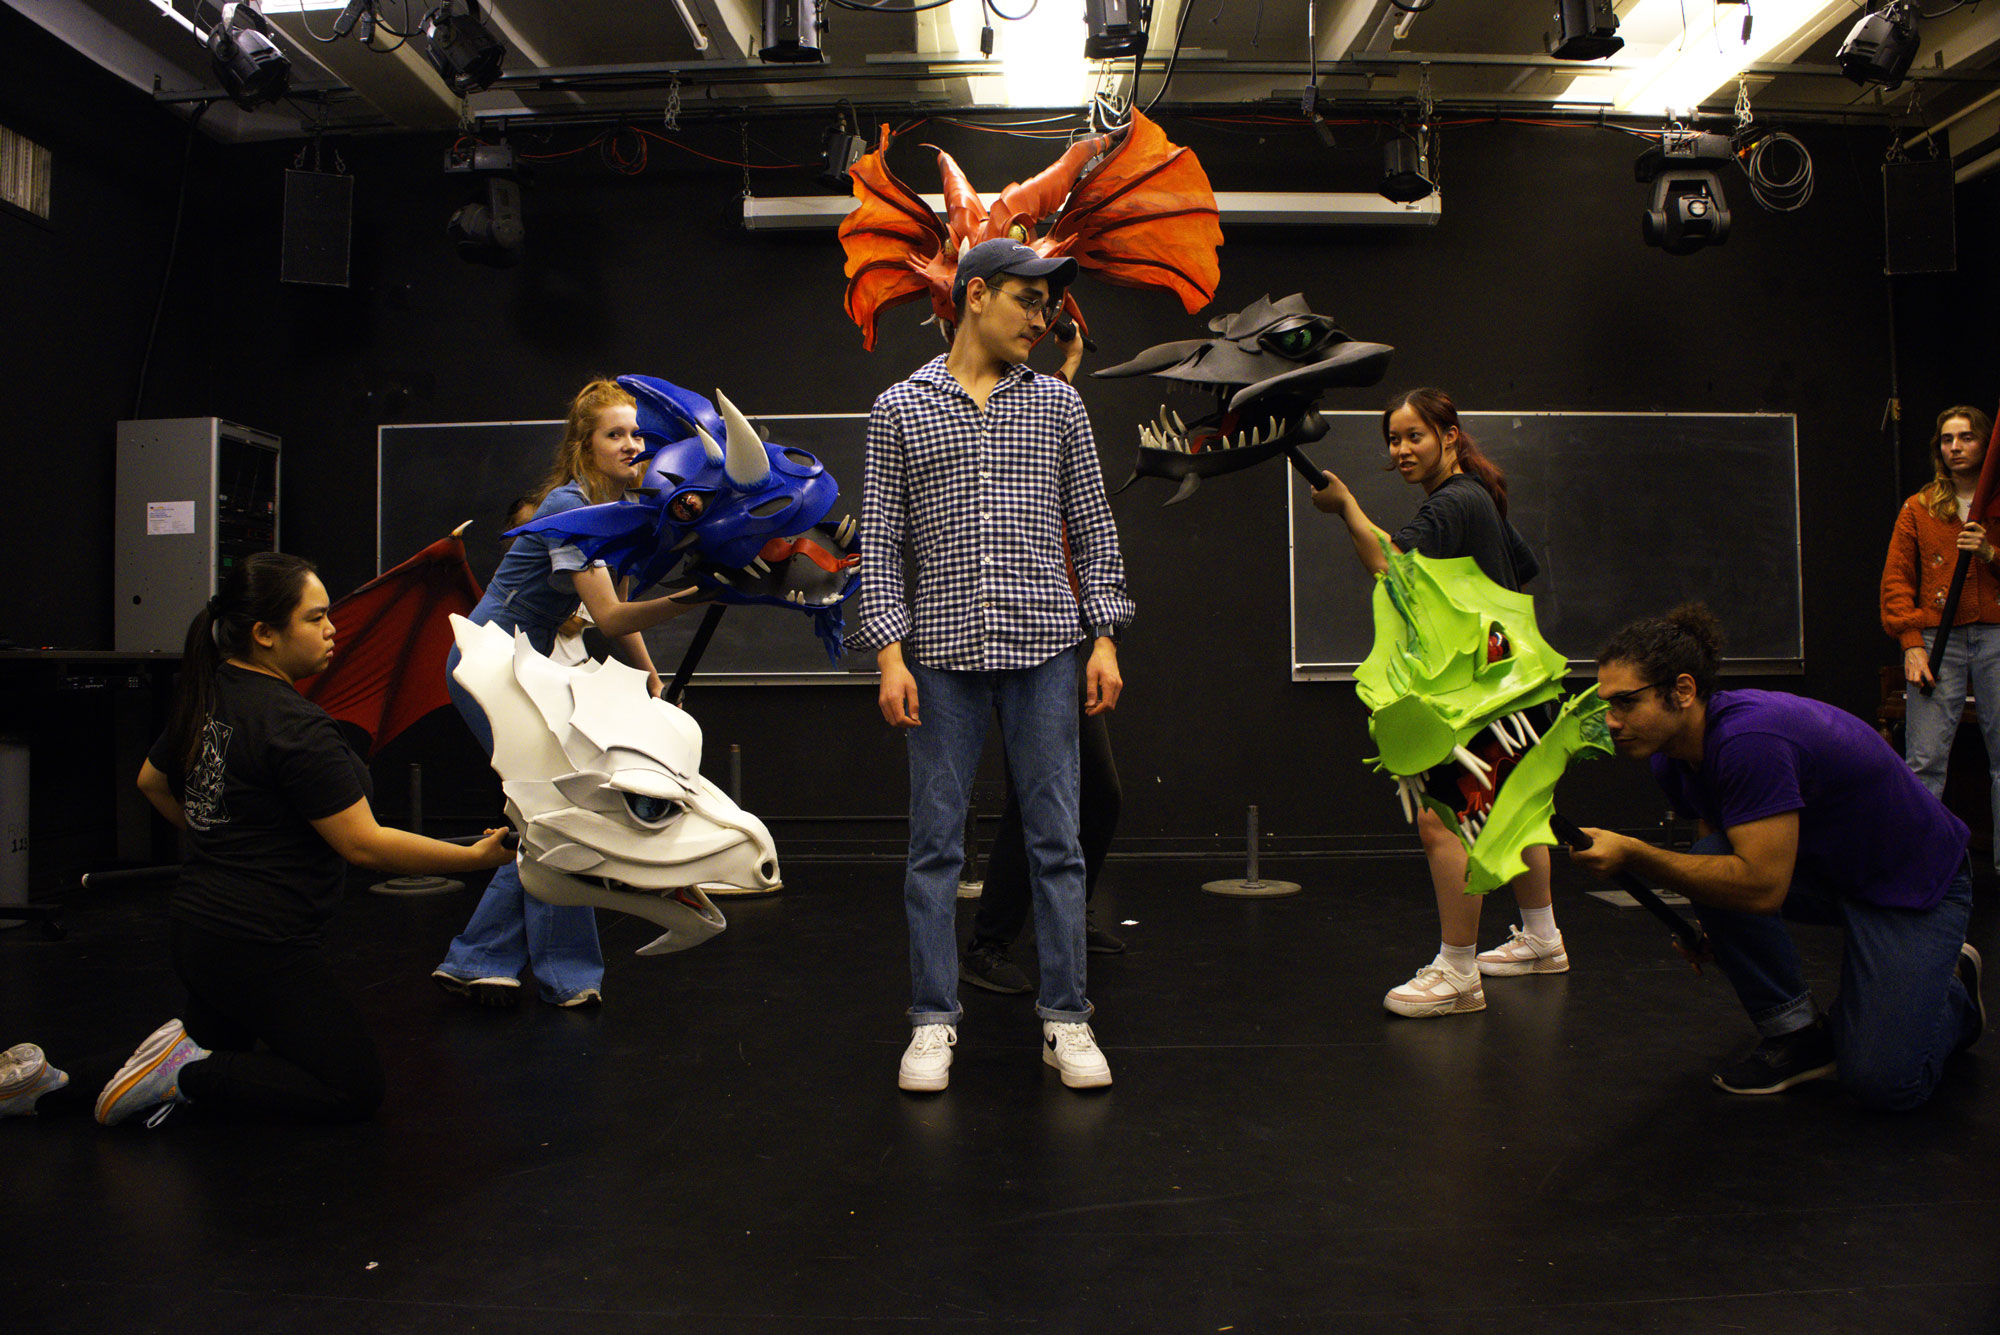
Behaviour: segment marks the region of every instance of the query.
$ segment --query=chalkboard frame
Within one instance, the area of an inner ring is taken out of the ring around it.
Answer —
[[[474,518],[489,542],[497,530],[498,514],[509,495],[536,480],[564,426],[561,418],[505,421],[383,424],[377,431],[376,567],[379,573],[401,561],[466,518]],[[385,552],[389,530],[390,452],[400,440],[415,441],[419,433],[446,430],[488,430],[493,428],[546,432],[546,447],[524,460],[514,489],[472,496],[466,504],[470,514],[426,516],[426,537],[409,531],[397,545],[408,545],[408,551]],[[692,679],[705,686],[875,684],[880,680],[871,655],[846,654],[841,662],[858,666],[844,667],[828,662],[802,615],[782,609],[738,606],[726,613],[703,661],[706,665],[728,661],[732,625],[754,617],[782,618],[796,626],[796,644],[784,655],[795,664],[817,661],[818,666],[699,667]],[[745,414],[762,431],[767,423],[841,423],[856,427],[854,460],[828,466],[842,485],[842,497],[832,514],[858,513],[861,479],[859,440],[868,414]],[[648,650],[662,676],[672,676],[702,617],[690,614],[645,633]],[[475,573],[483,580],[492,573],[475,560]],[[851,624],[855,605],[850,598],[847,609]],[[822,453],[812,442],[800,442],[816,453]],[[469,545],[480,535],[468,530]]]
[[[1575,411],[1571,412],[1481,410],[1461,412],[1467,428],[1479,440],[1481,419],[1589,419],[1743,421],[1786,424],[1788,494],[1784,508],[1791,523],[1790,567],[1779,575],[1792,599],[1789,640],[1780,654],[1760,656],[1724,656],[1719,669],[1722,675],[1800,675],[1805,671],[1803,569],[1799,548],[1800,534],[1797,417],[1790,413],[1640,412]],[[1301,585],[1325,583],[1331,518],[1311,513],[1308,494],[1289,468],[1282,477],[1287,517],[1291,679],[1298,682],[1352,681],[1360,659],[1330,659],[1301,652]],[[1372,629],[1368,586],[1363,582],[1351,609],[1343,608],[1341,621]],[[1380,413],[1367,411],[1329,411],[1328,419],[1365,420],[1375,432]],[[1368,512],[1378,525],[1394,531],[1414,502],[1401,511]],[[1571,674],[1595,672],[1594,659],[1569,659]],[[1711,604],[1728,627],[1732,608]],[[1308,513],[1316,523],[1303,535],[1298,521]],[[1548,590],[1537,584],[1529,586],[1540,606]],[[1558,643],[1558,648],[1591,650],[1595,644]],[[1632,617],[1663,609],[1634,606]],[[1643,552],[1629,552],[1626,559],[1649,560]],[[1343,553],[1333,552],[1334,563],[1338,565]],[[1316,459],[1326,451],[1307,450]],[[1341,434],[1338,421],[1330,439]],[[1541,556],[1540,544],[1530,540]]]

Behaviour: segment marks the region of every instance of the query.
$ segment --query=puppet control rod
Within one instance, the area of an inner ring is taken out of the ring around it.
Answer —
[[[1707,938],[1698,925],[1689,922],[1664,903],[1657,894],[1629,872],[1618,872],[1612,878],[1638,903],[1671,929],[1687,951],[1698,958],[1708,952]],[[1593,842],[1574,822],[1559,814],[1553,814],[1550,823],[1552,831],[1570,848],[1580,850],[1589,848]]]

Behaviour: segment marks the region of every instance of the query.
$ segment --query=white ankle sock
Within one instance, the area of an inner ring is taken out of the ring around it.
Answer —
[[[1462,947],[1441,943],[1440,956],[1448,967],[1457,972],[1464,973],[1476,972],[1478,967],[1476,960],[1477,949],[1476,945]]]
[[[1533,936],[1546,941],[1555,939],[1559,935],[1552,904],[1539,908],[1520,908],[1523,929]]]

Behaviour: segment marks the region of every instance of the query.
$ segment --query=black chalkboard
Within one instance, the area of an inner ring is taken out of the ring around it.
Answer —
[[[1511,518],[1543,566],[1533,584],[1539,625],[1549,642],[1579,667],[1590,665],[1599,646],[1624,623],[1695,598],[1706,602],[1728,630],[1725,672],[1781,673],[1804,670],[1795,419],[1789,415],[1464,413],[1460,422],[1509,476]],[[1371,585],[1339,520],[1315,510],[1301,481],[1286,471],[1291,539],[1293,678],[1347,679],[1372,644]],[[1416,508],[1422,496],[1387,467],[1378,413],[1329,413],[1330,433],[1305,453],[1340,475],[1375,524],[1393,534]]]
[[[489,579],[502,553],[508,502],[533,488],[549,464],[563,431],[559,421],[392,425],[378,431],[378,571],[390,568],[469,518],[477,522],[464,534],[470,564],[482,583]],[[772,606],[730,607],[703,656],[696,678],[708,684],[874,680],[874,656],[847,654],[838,666],[830,663],[806,616]],[[813,452],[841,486],[841,495],[829,515],[858,514],[866,414],[751,416],[752,422],[766,439]],[[702,617],[689,614],[645,634],[648,648],[661,675],[671,677]]]

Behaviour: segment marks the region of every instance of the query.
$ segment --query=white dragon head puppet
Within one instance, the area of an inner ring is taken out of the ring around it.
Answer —
[[[684,711],[649,695],[644,674],[615,661],[564,668],[536,651],[526,637],[451,616],[460,660],[452,675],[487,714],[494,740],[491,764],[501,777],[507,815],[522,837],[517,867],[524,889],[547,903],[600,906],[639,916],[666,929],[637,953],[648,955],[687,949],[722,931],[726,920],[700,888],[703,882],[766,890],[779,883],[775,848],[767,828],[699,773],[702,741],[699,725]]]

